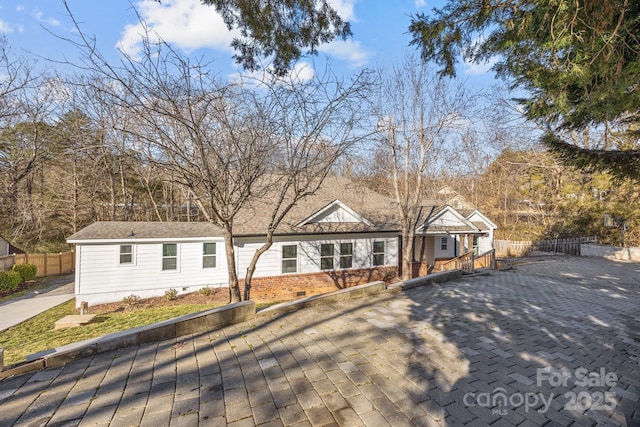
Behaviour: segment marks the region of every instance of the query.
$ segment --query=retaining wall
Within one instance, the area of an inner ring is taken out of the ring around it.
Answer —
[[[581,256],[596,257],[603,257],[609,259],[640,261],[640,247],[624,247],[624,248],[606,245],[590,244],[581,244]]]

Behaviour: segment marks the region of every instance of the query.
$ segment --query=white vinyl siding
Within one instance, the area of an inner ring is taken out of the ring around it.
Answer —
[[[384,242],[386,251],[381,258],[382,262],[381,266],[397,266],[397,248],[398,240],[396,235],[392,233],[364,233],[356,236],[352,235],[331,235],[309,236],[277,236],[271,249],[261,256],[257,264],[254,277],[260,277],[275,276],[283,274],[282,265],[282,247],[289,245],[297,245],[297,274],[321,272],[321,244],[328,244],[334,245],[334,268],[338,268],[340,243],[353,243],[353,255],[352,268],[371,268],[373,264],[373,242]],[[245,272],[251,258],[257,249],[264,244],[263,239],[253,238],[235,238],[238,272]]]
[[[481,222],[486,224],[487,232],[478,238],[478,255],[489,251],[494,248],[494,237],[495,225],[488,221],[484,219],[482,215],[476,212],[468,218],[470,221],[477,222]]]
[[[434,259],[453,258],[455,255],[455,237],[451,236],[435,236],[434,241]]]
[[[174,288],[181,292],[193,292],[204,286],[216,287],[227,286],[228,282],[226,263],[219,264],[215,269],[202,270],[203,242],[199,242],[177,242],[177,249],[179,270],[169,271],[162,271],[162,243],[134,243],[133,247],[135,264],[124,268],[116,268],[115,260],[119,260],[120,244],[78,244],[76,248],[76,290],[77,302],[86,301],[91,305],[107,302],[121,301],[124,297],[134,294],[144,298],[164,295],[166,290]],[[217,245],[217,255],[224,259],[224,246],[220,240]]]

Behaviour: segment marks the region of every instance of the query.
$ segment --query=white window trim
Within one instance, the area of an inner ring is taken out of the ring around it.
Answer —
[[[441,237],[440,240],[440,250],[442,251],[446,251],[450,250],[448,248],[449,239],[446,237]]]
[[[354,258],[356,246],[354,241],[339,241],[338,243],[337,241],[338,247],[338,253],[337,255],[338,261],[336,270],[347,270],[357,268],[355,267],[354,266]],[[340,250],[341,248],[339,247],[343,244],[351,244],[351,267],[342,268],[341,265],[342,254]]]
[[[335,271],[336,269],[336,242],[322,242],[320,243],[319,252],[319,263],[320,271]],[[322,255],[322,246],[325,245],[332,245],[333,247],[333,253],[331,257]],[[323,269],[322,266],[322,262],[323,258],[332,258],[333,262],[333,268],[329,269]]]
[[[220,266],[218,252],[219,246],[217,241],[204,241],[201,246],[202,250],[201,265],[200,263],[201,270],[208,271],[212,271],[219,270]],[[215,244],[216,252],[215,254],[204,254],[204,245],[210,243]],[[204,261],[205,257],[211,257],[215,258],[215,267],[204,267]]]
[[[161,273],[166,274],[180,273],[181,264],[180,261],[180,244],[173,242],[163,242],[160,246],[160,269]],[[163,269],[163,259],[165,258],[163,255],[163,246],[171,244],[176,245],[176,269],[172,270],[167,270]]]
[[[116,263],[118,267],[128,267],[135,266],[136,264],[136,245],[127,243],[122,243],[124,244],[120,244],[116,245],[117,249],[116,258]],[[129,263],[121,263],[120,261],[121,249],[122,246],[131,246],[131,262]]]
[[[387,241],[385,240],[374,240],[372,241],[371,252],[371,263],[372,267],[378,267],[385,266],[387,257],[386,258],[387,250]],[[375,257],[375,255],[380,255],[378,254],[382,254],[383,258],[383,263],[381,264],[376,265],[374,261]],[[382,243],[384,247],[384,248],[383,252],[375,252],[375,243]]]
[[[282,244],[280,252],[281,252],[280,261],[280,272],[282,275],[295,274],[300,274],[300,259],[299,255],[300,251],[300,246],[297,244]],[[284,258],[284,246],[296,246],[296,258],[295,256],[296,264],[296,272],[284,272],[283,263],[286,260],[292,260],[295,258]],[[327,271],[329,270],[324,270]]]

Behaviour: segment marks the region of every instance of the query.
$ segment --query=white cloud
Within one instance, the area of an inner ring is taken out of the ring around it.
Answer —
[[[422,8],[426,6],[426,0],[414,0],[414,4],[417,9],[420,8]]]
[[[0,33],[11,33],[13,32],[13,28],[7,23],[4,21],[0,19]]]
[[[353,67],[359,67],[367,63],[371,54],[362,47],[361,42],[349,39],[345,41],[339,40],[335,40],[327,44],[320,46],[318,50],[331,57],[346,61]]]
[[[295,64],[292,70],[290,70],[284,77],[275,77],[268,71],[272,71],[272,67],[267,67],[267,70],[253,71],[245,71],[235,74],[229,76],[229,80],[232,81],[255,87],[260,87],[262,82],[270,82],[275,78],[277,81],[295,84],[309,81],[315,77],[315,70],[311,64],[304,61],[302,61]]]
[[[311,64],[303,61],[303,62],[296,63],[293,70],[289,72],[289,78],[295,82],[305,82],[313,79],[315,75],[315,71]]]
[[[353,22],[358,22],[354,12],[354,7],[358,0],[328,0],[328,4],[334,9],[343,20]]]
[[[473,62],[469,62],[465,60],[463,64],[466,75],[480,75],[485,74],[491,71],[491,68],[495,65],[499,58],[493,57],[489,61],[478,63]]]
[[[34,9],[33,11],[32,9],[31,15],[36,18],[37,21],[53,26],[57,27],[61,25],[60,21],[54,18],[45,18],[42,11],[38,9]]]
[[[156,36],[169,43],[187,52],[203,48],[209,48],[230,51],[230,44],[234,36],[227,28],[220,15],[216,12],[214,7],[202,5],[201,0],[164,0],[160,2],[144,0],[137,3],[136,7],[142,20],[150,31],[149,37]],[[128,54],[135,56],[140,53],[141,42],[144,31],[143,27],[140,23],[136,25],[126,25],[116,46]]]
[[[492,67],[497,63],[498,59],[497,57],[490,57],[487,61],[477,62],[472,62],[465,59],[463,61],[463,66],[465,71],[467,75],[481,75],[489,72]],[[482,33],[475,38],[472,43],[471,48],[472,52],[476,52],[480,49],[481,45],[485,42],[487,37],[486,34]]]
[[[216,11],[214,7],[202,5],[201,0],[164,0],[160,2],[149,0],[142,0],[137,2],[135,6],[142,20],[149,31],[148,36],[154,41],[160,39],[188,53],[201,48],[209,48],[232,53],[230,45],[234,37],[240,37],[239,31],[229,31],[221,17]],[[348,40],[346,41],[334,41],[319,47],[320,51],[337,59],[346,61],[355,68],[364,65],[372,54],[363,49],[359,41]],[[141,41],[145,33],[143,24],[138,23],[125,26],[115,47],[136,58],[141,52]],[[344,19],[352,22],[356,21],[354,6],[359,0],[329,0],[330,4],[339,14]]]

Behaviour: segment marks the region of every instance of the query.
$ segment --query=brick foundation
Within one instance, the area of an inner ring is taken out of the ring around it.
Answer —
[[[372,269],[362,269],[330,271],[317,273],[299,274],[252,278],[251,301],[260,302],[287,301],[302,297],[316,295],[379,280],[389,282],[397,277],[397,267],[391,266]]]
[[[423,276],[427,275],[430,271],[429,269],[429,265],[425,262],[414,262],[411,264],[412,270],[411,278],[414,278]]]

